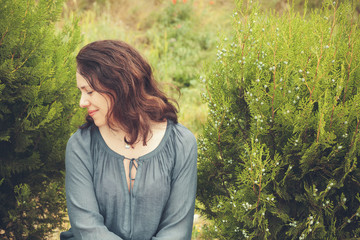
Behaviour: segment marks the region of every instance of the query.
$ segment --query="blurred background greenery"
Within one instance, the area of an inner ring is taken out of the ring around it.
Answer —
[[[232,30],[232,20],[231,16],[235,10],[235,2],[231,0],[137,0],[67,0],[64,5],[62,17],[58,23],[59,30],[67,23],[77,19],[83,38],[82,46],[92,41],[104,39],[118,39],[129,43],[139,50],[148,60],[152,65],[156,78],[161,84],[169,95],[178,101],[180,108],[180,122],[187,127],[197,136],[201,133],[202,124],[207,120],[207,107],[201,98],[201,93],[206,90],[202,84],[201,77],[216,58],[217,42],[221,36],[227,36]],[[290,7],[288,0],[259,0],[264,11],[275,11],[280,14]],[[195,220],[193,239],[206,239],[206,220]],[[294,0],[293,6],[299,13],[303,12],[305,0]],[[309,0],[308,9],[315,9],[321,7],[321,0]],[[354,1],[357,12],[360,12],[360,3]],[[58,234],[52,239],[58,239]]]

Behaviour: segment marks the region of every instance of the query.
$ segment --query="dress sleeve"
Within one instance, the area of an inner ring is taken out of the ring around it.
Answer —
[[[170,195],[166,205],[163,211],[157,234],[151,240],[190,240],[192,232],[195,203],[196,190],[197,186],[197,147],[195,138],[190,132],[191,136],[182,140],[185,140],[176,146],[176,154],[175,165],[173,170]]]
[[[66,158],[65,162],[66,166],[66,193],[68,213],[71,225],[71,231],[73,234],[74,239],[79,240],[83,239],[88,240],[97,240],[101,239],[112,240],[123,240],[119,236],[109,231],[105,225],[103,217],[99,212],[97,200],[95,195],[93,182],[92,178],[93,174],[93,165],[91,160],[90,145],[90,132],[85,132],[86,130],[80,130],[69,139],[66,149]]]

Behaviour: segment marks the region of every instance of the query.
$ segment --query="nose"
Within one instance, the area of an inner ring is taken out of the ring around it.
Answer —
[[[85,94],[81,94],[80,102],[79,103],[81,104],[79,104],[81,108],[85,108],[89,106],[90,104],[89,100],[87,99]]]

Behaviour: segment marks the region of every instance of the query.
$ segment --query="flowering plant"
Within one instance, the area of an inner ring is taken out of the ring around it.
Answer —
[[[238,2],[238,11],[234,12],[234,36],[224,37],[218,46],[217,62],[210,68],[207,75],[201,78],[205,83],[206,91],[203,96],[209,107],[209,117],[199,144],[199,172],[198,209],[209,218],[214,220],[213,235],[221,239],[340,239],[360,237],[360,171],[357,165],[360,155],[359,133],[360,117],[360,42],[359,23],[350,4],[341,4],[331,1],[324,1],[322,9],[308,14],[299,15],[291,8],[281,16],[261,13],[257,4]]]

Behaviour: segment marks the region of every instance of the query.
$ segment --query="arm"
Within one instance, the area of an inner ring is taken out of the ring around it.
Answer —
[[[177,155],[173,171],[170,196],[162,214],[157,234],[151,240],[187,240],[191,239],[193,224],[195,201],[197,182],[197,149],[195,137],[191,134],[191,137],[182,142],[182,146],[176,147]]]
[[[71,230],[77,240],[83,239],[90,240],[106,239],[107,240],[121,240],[123,239],[108,230],[104,223],[103,217],[99,212],[98,205],[94,190],[93,181],[92,182],[93,169],[90,150],[90,131],[83,130],[84,132],[79,131],[72,136],[68,142],[66,149],[66,191],[68,212],[72,229]]]

